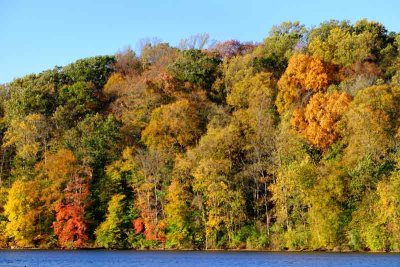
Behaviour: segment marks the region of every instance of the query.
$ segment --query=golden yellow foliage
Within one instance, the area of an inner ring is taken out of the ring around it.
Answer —
[[[31,114],[22,119],[16,119],[11,121],[11,125],[7,130],[4,136],[4,140],[3,147],[10,147],[15,146],[17,154],[20,158],[27,160],[35,159],[41,148],[44,144],[48,135],[50,129],[45,117],[40,114]]]
[[[9,221],[6,226],[5,233],[8,237],[12,239],[15,245],[21,247],[33,247],[35,237],[39,235],[38,226],[39,211],[37,208],[39,203],[39,186],[37,182],[33,181],[28,181],[16,180],[13,184],[9,191],[6,205],[4,207],[4,213]]]
[[[191,214],[190,203],[192,195],[190,193],[189,187],[177,179],[173,179],[170,186],[168,187],[167,198],[168,202],[165,207],[166,217],[166,222],[171,229],[167,236],[170,243],[177,247],[182,247],[182,243],[187,246],[191,243],[190,236],[190,224]]]
[[[266,97],[270,100],[274,99],[275,87],[276,83],[273,78],[271,73],[266,72],[262,72],[253,76],[249,76],[238,82],[234,84],[231,91],[227,96],[227,103],[232,106],[236,108],[246,108],[253,104],[260,102],[260,99],[264,100]]]
[[[348,29],[334,28],[330,32],[328,37],[324,41],[320,36],[312,40],[309,45],[309,50],[313,55],[321,58],[328,62],[348,67],[355,63],[366,59],[371,56],[371,51],[374,44],[375,35],[369,32],[357,33],[355,32],[351,33]]]
[[[103,91],[105,95],[110,96],[116,96],[120,95],[122,90],[121,90],[125,85],[124,86],[125,78],[119,73],[113,73],[109,78],[107,82],[104,87]]]
[[[36,165],[36,169],[39,173],[38,177],[42,180],[44,184],[44,188],[42,190],[41,199],[44,203],[44,207],[47,211],[51,213],[54,209],[57,202],[61,200],[62,196],[61,190],[63,185],[72,175],[76,168],[76,159],[72,151],[65,149],[61,149],[55,153],[45,153],[44,159]]]
[[[355,97],[351,105],[345,115],[345,128],[342,135],[345,135],[349,144],[346,149],[345,157],[346,161],[352,162],[357,159],[368,155],[375,161],[389,153],[388,149],[394,145],[396,132],[400,124],[400,112],[399,108],[400,98],[400,87],[388,85],[373,86],[360,90]]]
[[[183,99],[167,105],[163,105],[152,112],[151,120],[146,128],[142,132],[142,138],[149,147],[168,150],[173,149],[181,150],[186,148],[186,147],[194,144],[201,134],[201,118],[195,105],[194,105],[186,99]]]

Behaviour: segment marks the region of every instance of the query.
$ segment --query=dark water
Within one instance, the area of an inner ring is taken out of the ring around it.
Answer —
[[[52,266],[61,266],[65,267],[80,266],[87,266],[91,267],[98,266],[106,267],[115,266],[119,267],[134,266],[203,266],[274,266],[278,267],[305,266],[327,267],[330,266],[359,266],[400,267],[400,254],[364,254],[350,253],[346,254],[336,253],[286,253],[264,252],[192,252],[132,251],[106,251],[102,250],[86,251],[20,251],[0,250],[0,267],[7,266],[47,267]]]

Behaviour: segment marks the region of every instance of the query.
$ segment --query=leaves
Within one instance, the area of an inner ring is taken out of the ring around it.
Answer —
[[[101,223],[95,231],[96,237],[96,243],[101,246],[107,248],[115,248],[124,247],[124,233],[122,228],[123,224],[123,220],[122,218],[124,214],[123,201],[125,197],[124,195],[117,194],[113,195],[108,205],[108,212],[105,221]]]
[[[279,113],[282,114],[295,104],[300,106],[306,93],[323,92],[332,82],[334,78],[333,68],[318,58],[311,57],[304,54],[298,54],[291,57],[287,68],[278,82],[279,91],[278,92],[276,103]]]
[[[291,122],[302,135],[312,144],[321,149],[326,149],[340,137],[338,124],[342,115],[343,115],[353,98],[349,94],[343,93],[341,94],[336,92],[331,94],[327,93],[328,94],[317,93],[311,98],[304,111],[299,109],[295,110]]]
[[[89,183],[92,178],[92,172],[90,168],[82,167],[83,168],[76,169],[73,174],[64,191],[64,199],[57,204],[56,209],[56,219],[53,225],[54,231],[58,238],[59,245],[63,248],[78,248],[85,247],[88,240],[87,230],[88,226],[85,217],[85,210],[89,204],[88,197],[90,193],[89,188]]]
[[[209,56],[203,53],[199,50],[192,49],[181,52],[180,56],[173,64],[168,67],[174,77],[181,81],[189,82],[202,88],[206,89],[210,89],[216,77],[216,72],[219,61],[218,59]]]
[[[89,247],[151,249],[171,248],[184,249],[353,250],[399,251],[399,147],[400,142],[399,36],[386,30],[382,24],[364,19],[354,23],[331,20],[309,29],[299,22],[286,22],[273,27],[262,43],[223,41],[207,47],[208,34],[196,35],[183,40],[181,49],[155,39],[142,41],[139,56],[130,47],[113,56],[100,56],[82,59],[66,66],[23,77],[1,86],[0,113],[0,243],[1,247],[77,248]]]
[[[34,241],[36,237],[40,235],[40,230],[37,222],[39,217],[38,206],[40,205],[39,198],[39,192],[38,183],[34,181],[27,181],[17,180],[12,186],[9,191],[6,205],[4,207],[4,213],[9,221],[6,226],[5,233],[9,238],[12,238],[14,245],[21,247],[33,247],[35,243]]]
[[[92,82],[97,89],[101,89],[106,83],[108,78],[112,71],[112,65],[115,61],[115,58],[112,56],[98,56],[95,57],[77,60],[77,61],[63,68],[65,74],[71,78],[73,82]]]
[[[185,99],[183,99],[171,104],[162,106],[154,110],[149,123],[142,133],[142,137],[144,141],[149,147],[154,149],[171,150],[184,151],[188,146],[193,145],[202,133],[201,128],[201,115],[194,104]]]

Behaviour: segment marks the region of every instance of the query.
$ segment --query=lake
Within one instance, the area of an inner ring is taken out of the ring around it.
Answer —
[[[6,266],[31,267],[47,267],[51,266],[74,267],[86,266],[91,267],[98,266],[107,267],[116,266],[120,267],[135,266],[205,266],[267,266],[286,267],[315,266],[319,267],[338,266],[344,267],[349,266],[365,266],[400,267],[400,254],[373,254],[351,253],[301,253],[255,252],[214,252],[192,251],[117,251],[95,250],[73,251],[47,250],[0,250],[0,267]]]

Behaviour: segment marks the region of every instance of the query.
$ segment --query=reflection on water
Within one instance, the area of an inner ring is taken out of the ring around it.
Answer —
[[[98,266],[107,267],[116,266],[120,267],[131,266],[225,266],[233,267],[236,266],[269,266],[286,267],[315,266],[319,267],[338,266],[359,266],[400,267],[400,254],[372,254],[350,253],[287,253],[265,252],[214,252],[182,251],[113,251],[99,250],[69,251],[21,250],[13,251],[9,250],[0,250],[0,267],[6,266],[49,267],[59,266],[68,267],[76,267],[80,266],[91,267]]]

